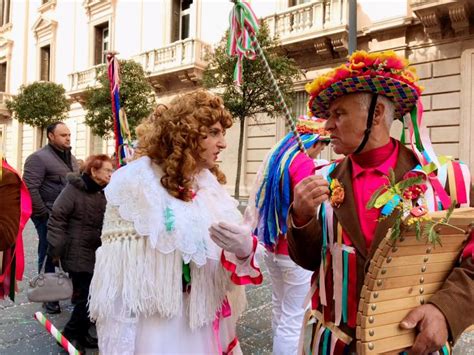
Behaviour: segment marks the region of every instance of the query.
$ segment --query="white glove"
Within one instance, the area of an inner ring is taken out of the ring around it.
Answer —
[[[247,258],[252,253],[253,247],[253,239],[249,225],[242,225],[230,224],[225,222],[213,223],[209,229],[211,239],[219,246],[223,249],[227,251],[235,254],[238,258],[243,259]]]

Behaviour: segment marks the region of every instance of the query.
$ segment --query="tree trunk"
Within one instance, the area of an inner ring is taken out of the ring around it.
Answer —
[[[43,147],[43,143],[44,135],[45,128],[44,127],[40,127],[40,133],[39,148]]]
[[[240,196],[240,181],[242,166],[243,141],[244,137],[245,119],[245,117],[241,117],[239,118],[240,126],[239,143],[238,147],[237,166],[237,170],[235,184],[234,197],[238,200]]]

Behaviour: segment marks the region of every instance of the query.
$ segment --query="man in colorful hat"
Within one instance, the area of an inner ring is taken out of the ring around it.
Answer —
[[[307,176],[313,175],[317,165],[327,165],[328,161],[316,159],[327,143],[329,138],[324,128],[324,120],[315,119],[314,117],[300,116],[296,125],[297,133],[301,138],[307,153],[300,151],[294,132],[290,132],[277,143],[268,154],[257,174],[257,178],[252,192],[249,199],[249,206],[246,212],[246,217],[251,217],[255,234],[267,251],[264,258],[271,280],[273,306],[272,310],[273,354],[278,355],[296,354],[301,326],[305,310],[301,306],[310,287],[311,272],[302,268],[294,263],[289,257],[286,237],[288,208],[290,204],[293,189],[297,183]]]
[[[290,255],[296,263],[307,269],[316,271],[311,294],[312,307],[319,316],[312,329],[311,348],[332,349],[331,353],[355,352],[355,333],[357,308],[368,265],[378,246],[394,223],[396,213],[391,214],[397,206],[401,208],[407,203],[414,207],[412,213],[422,215],[428,211],[449,209],[454,200],[457,207],[469,206],[470,174],[465,164],[435,156],[422,121],[421,88],[418,84],[415,72],[406,59],[397,56],[393,51],[370,54],[360,50],[352,55],[347,63],[316,79],[305,87],[310,95],[309,108],[313,115],[326,119],[326,128],[331,134],[331,144],[335,152],[346,157],[330,165],[328,176],[311,176],[302,180],[294,189],[294,201],[289,211],[287,235]],[[453,270],[440,290],[431,297],[428,303],[414,309],[400,324],[401,329],[417,328],[418,334],[411,350],[412,354],[424,354],[441,349],[449,338],[456,341],[461,333],[474,322],[473,300],[474,296],[474,268],[472,260],[472,241],[464,251],[461,264]],[[387,189],[388,175],[394,185],[411,177],[417,177],[401,196],[394,195],[374,205],[375,195]],[[404,117],[410,133],[411,149],[389,136],[392,122],[398,118],[403,121]]]

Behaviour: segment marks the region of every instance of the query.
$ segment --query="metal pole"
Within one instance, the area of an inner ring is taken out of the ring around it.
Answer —
[[[283,109],[287,123],[288,123],[296,139],[299,148],[301,152],[307,154],[304,144],[298,131],[297,132],[295,121],[292,116],[286,103],[279,87],[272,72],[267,60],[259,43],[254,33],[250,33],[251,40],[254,42],[257,52],[262,60],[263,60],[268,77],[271,79],[272,87],[277,98],[278,102]]]
[[[349,55],[353,53],[357,48],[357,0],[348,0],[349,4],[349,17],[348,21],[349,25]]]

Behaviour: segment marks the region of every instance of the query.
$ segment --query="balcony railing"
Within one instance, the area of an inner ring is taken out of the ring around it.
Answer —
[[[0,92],[0,118],[4,118],[3,119],[12,117],[11,116],[10,112],[8,109],[6,105],[7,101],[9,101],[12,97],[13,96],[4,92]]]
[[[410,7],[411,6],[417,6],[432,5],[436,5],[439,3],[445,2],[446,4],[446,1],[434,0],[409,0]],[[452,0],[452,2],[455,2],[455,0]]]
[[[211,46],[197,39],[186,39],[175,43],[134,56],[132,59],[141,64],[150,77],[155,77],[163,74],[170,73],[185,69],[196,68],[202,70],[206,67],[207,63],[205,59],[207,54],[212,50]],[[95,86],[97,83],[96,79],[99,69],[105,64],[101,64],[90,68],[86,70],[73,73],[69,75],[70,85],[69,92],[79,92],[84,90],[89,86]]]
[[[0,92],[0,105],[1,105],[5,106],[7,101],[9,101],[12,97],[13,96],[4,92]]]
[[[286,10],[264,18],[263,20],[268,26],[272,36],[278,35],[283,45],[287,41],[297,37],[314,37],[316,33],[346,25],[347,23],[348,0],[333,0],[327,1],[320,0],[305,4],[292,7]]]
[[[194,66],[204,68],[207,64],[205,59],[207,54],[211,51],[211,46],[197,39],[186,39],[171,44],[165,47],[163,47],[146,52],[132,58],[141,64],[146,72],[147,71],[152,76],[165,72],[169,72],[181,69],[185,67]]]
[[[86,70],[73,73],[69,74],[70,86],[70,91],[74,92],[75,91],[85,90],[88,86],[95,86],[97,83],[97,75],[100,68],[101,68],[106,64],[101,64],[92,67]]]

